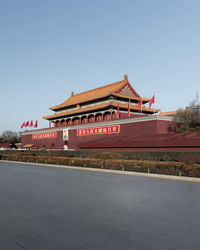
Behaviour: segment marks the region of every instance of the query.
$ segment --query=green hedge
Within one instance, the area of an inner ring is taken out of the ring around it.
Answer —
[[[3,154],[2,157],[3,160],[19,161],[26,162],[40,163],[55,164],[69,166],[77,166],[84,167],[97,168],[117,170],[129,171],[149,173],[162,174],[180,176],[200,177],[200,164],[190,164],[182,162],[177,162],[167,161],[163,162],[155,161],[132,160],[114,159],[103,159],[72,157],[74,158],[68,157],[62,157],[44,156],[40,156],[17,154]]]
[[[51,150],[40,150],[34,151],[36,150],[28,151],[21,152],[19,151],[12,150],[10,151],[2,151],[2,155],[5,154],[19,155],[46,156],[59,157],[63,157],[78,158],[76,157],[85,158],[89,158],[110,159],[114,159],[135,160],[165,161],[170,161],[183,162],[192,164],[196,163],[200,164],[200,151],[90,151],[92,150],[88,151],[77,150],[71,151],[55,150],[57,151]]]
[[[44,156],[68,157],[79,157],[84,158],[89,157],[96,154],[104,154],[106,153],[108,158],[113,153],[115,153],[120,154],[123,159],[130,160],[145,160],[166,161],[179,161],[179,159],[186,156],[191,157],[196,157],[196,156],[200,157],[200,151],[108,151],[78,150],[67,151],[61,150],[38,150],[26,151],[22,152],[14,150],[9,150],[11,151],[2,151],[1,154],[21,154],[25,155]]]

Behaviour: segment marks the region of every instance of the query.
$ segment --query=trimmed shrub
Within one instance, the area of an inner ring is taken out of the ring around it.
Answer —
[[[200,164],[200,155],[183,155],[179,157],[178,160],[178,161],[193,165],[194,164]]]
[[[144,160],[144,161],[148,160],[153,161],[175,161],[180,162],[178,161],[184,162],[184,160],[180,160],[186,156],[192,159],[197,159],[200,155],[200,151],[88,151],[77,150],[71,151],[55,150],[42,150],[26,151],[22,152],[18,151],[14,151],[10,150],[11,151],[1,151],[2,155],[6,154],[7,155],[21,155],[26,156],[24,155],[38,156],[59,157],[82,158],[108,159],[113,159],[136,160]],[[195,161],[196,164],[199,161]]]
[[[193,164],[186,162],[182,161],[178,162],[172,161],[160,161],[138,160],[134,160],[112,159],[84,158],[76,157],[61,157],[49,156],[43,155],[45,156],[41,156],[18,154],[3,154],[2,157],[3,160],[20,161],[26,162],[41,163],[45,163],[59,165],[72,166],[76,166],[94,168],[96,168],[130,171],[139,172],[159,174],[174,175],[179,176],[200,177],[200,164],[193,163]]]
[[[103,159],[124,159],[124,156],[120,153],[114,152],[110,151],[112,152],[99,152],[88,155],[87,158]]]

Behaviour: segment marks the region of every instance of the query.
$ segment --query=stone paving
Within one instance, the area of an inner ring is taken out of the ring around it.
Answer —
[[[0,162],[0,249],[4,250],[9,249],[17,250],[26,249],[77,249],[100,249],[104,250],[133,249],[162,249],[179,250],[200,249],[200,183],[150,178],[99,172],[47,167],[13,163]]]

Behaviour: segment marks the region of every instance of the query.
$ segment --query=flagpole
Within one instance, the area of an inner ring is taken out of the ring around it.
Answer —
[[[130,100],[129,98],[128,107],[128,116],[130,119]]]
[[[118,104],[117,115],[117,119],[119,119],[119,102]]]

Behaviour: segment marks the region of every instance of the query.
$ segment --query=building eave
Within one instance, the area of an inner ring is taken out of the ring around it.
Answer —
[[[134,101],[139,102],[141,98],[142,98],[142,103],[144,104],[150,101],[152,99],[144,97],[137,97],[135,95],[135,97],[123,95],[117,93],[113,93],[113,96],[124,99],[129,100],[129,99]]]
[[[111,101],[106,103],[100,104],[93,106],[77,109],[69,111],[62,112],[55,114],[47,116],[44,116],[43,119],[50,120],[66,118],[72,116],[78,115],[82,115],[83,113],[92,112],[90,111],[94,112],[103,111],[103,109],[111,107],[115,108],[116,111],[119,103],[119,106],[120,110],[128,110],[128,101],[127,104],[120,103],[115,100],[113,100]],[[157,113],[161,110],[157,109],[150,108],[144,107],[142,107],[142,112],[146,114],[152,114]],[[140,107],[138,105],[134,105],[130,104],[130,111],[136,112],[140,113],[141,111]]]

